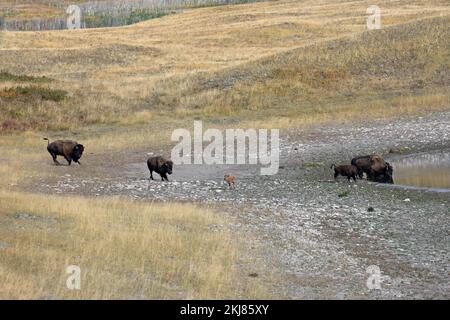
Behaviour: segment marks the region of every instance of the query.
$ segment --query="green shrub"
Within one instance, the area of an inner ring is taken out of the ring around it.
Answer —
[[[338,194],[338,196],[339,198],[346,197],[349,195],[349,191],[344,191]]]
[[[135,10],[131,11],[130,16],[127,18],[126,23],[128,25],[136,23],[143,21],[161,17],[167,15],[168,13],[160,11],[153,11],[146,9],[137,9],[139,10]]]
[[[17,82],[24,82],[43,83],[47,83],[52,81],[53,80],[44,76],[40,77],[29,76],[23,75],[15,75],[11,73],[4,71],[0,71],[0,81],[4,81],[4,82],[8,81]]]
[[[62,100],[67,96],[67,91],[54,89],[37,87],[29,86],[31,87],[17,87],[6,89],[0,92],[0,96],[3,96],[9,98],[14,98],[23,97],[32,98],[38,96],[45,100],[49,100],[58,102]]]

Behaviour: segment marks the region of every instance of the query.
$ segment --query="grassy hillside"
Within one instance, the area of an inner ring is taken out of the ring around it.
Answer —
[[[450,51],[449,47],[450,31],[450,16],[423,20],[386,28],[376,32],[366,32],[350,39],[329,41],[281,53],[236,67],[217,72],[187,77],[179,81],[170,80],[155,90],[154,99],[159,99],[162,110],[170,108],[177,113],[176,106],[184,105],[184,115],[216,117],[221,116],[238,116],[243,119],[264,120],[264,125],[288,126],[325,121],[353,120],[357,118],[385,117],[448,108],[450,104],[448,89],[450,82]],[[172,88],[181,88],[175,93]]]
[[[275,1],[255,4],[207,8],[154,20],[123,28],[74,31],[3,33],[0,54],[0,69],[15,75],[46,77],[54,80],[46,84],[21,83],[20,86],[36,86],[68,92],[66,98],[59,101],[18,97],[1,98],[0,122],[4,130],[37,129],[41,130],[78,128],[85,125],[117,123],[130,124],[174,116],[178,118],[230,116],[241,119],[254,119],[254,110],[269,123],[272,117],[284,126],[294,125],[278,121],[280,114],[303,122],[306,116],[312,122],[337,118],[342,119],[360,115],[362,109],[372,106],[376,116],[412,112],[426,108],[448,108],[448,96],[443,88],[449,83],[444,74],[448,64],[448,20],[450,9],[443,1],[383,1],[378,4],[382,9],[383,31],[366,31],[366,12],[369,2],[299,1]],[[0,93],[17,86],[17,82],[0,80]],[[381,110],[384,106],[395,107],[395,112]]]

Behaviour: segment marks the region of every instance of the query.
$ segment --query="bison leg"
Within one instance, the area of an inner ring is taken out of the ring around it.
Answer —
[[[164,172],[160,172],[162,173],[159,173],[161,177],[161,181],[166,181],[164,180],[169,181],[166,173]]]
[[[150,170],[150,180],[154,180],[152,173],[152,170]]]
[[[339,173],[335,171],[334,176],[335,181],[336,180],[339,174],[337,174]]]
[[[65,156],[64,157],[66,161],[67,161],[69,166],[71,165],[72,159]]]
[[[361,180],[363,177],[363,171],[362,170],[358,170],[358,175]]]
[[[57,160],[57,155],[53,152],[50,150],[48,150],[48,151],[52,158],[54,163],[58,165],[60,164]]]
[[[57,156],[55,154],[51,154],[54,162],[56,165],[60,165],[59,161],[57,160]]]

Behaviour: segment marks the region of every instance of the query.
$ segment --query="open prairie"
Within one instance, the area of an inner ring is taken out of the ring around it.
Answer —
[[[331,163],[345,163],[357,155],[379,153],[394,164],[402,155],[450,150],[450,7],[448,1],[379,1],[382,27],[378,30],[367,30],[367,10],[372,1],[296,1],[282,0],[191,9],[125,27],[29,32],[0,31],[0,266],[1,298],[27,299],[78,298],[84,299],[259,298],[449,298],[448,260],[449,193],[387,186],[360,180],[355,184],[332,181]],[[170,182],[148,181],[147,156],[161,154],[170,158],[173,129],[192,128],[194,120],[202,120],[205,128],[280,128],[280,172],[275,176],[260,176],[252,166],[175,166]],[[81,166],[54,166],[41,138],[77,140],[86,147]],[[382,290],[368,290],[366,267],[377,264],[388,277]],[[66,289],[66,266],[79,264],[82,274],[80,291]],[[27,18],[39,13],[51,16],[56,9],[40,3],[20,7],[20,15]],[[228,189],[222,183],[224,173],[237,174],[236,189]],[[14,4],[0,0],[0,9]]]

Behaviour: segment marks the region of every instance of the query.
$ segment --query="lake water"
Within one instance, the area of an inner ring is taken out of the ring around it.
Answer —
[[[398,185],[403,185],[421,187],[443,189],[450,189],[450,150],[432,153],[422,153],[394,158],[388,161],[394,166],[394,182]]]

